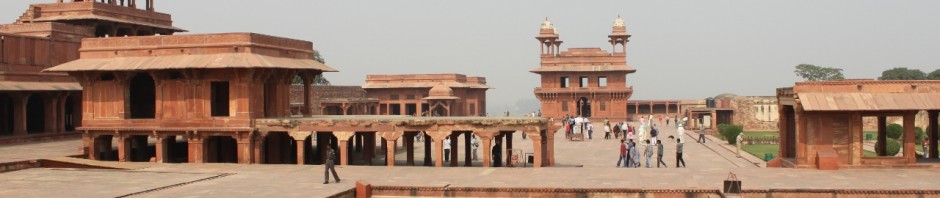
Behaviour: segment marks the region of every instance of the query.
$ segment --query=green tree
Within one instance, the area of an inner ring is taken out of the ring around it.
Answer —
[[[796,75],[808,81],[824,81],[843,80],[844,78],[842,73],[842,69],[838,68],[827,67],[817,66],[809,64],[800,64],[795,67],[796,68],[794,72]]]
[[[314,75],[313,84],[316,85],[330,85],[330,82],[324,77],[322,73],[315,76]],[[321,63],[325,63],[325,60],[317,50],[314,50],[312,59],[316,61]],[[298,75],[299,76],[295,76],[295,77],[292,81],[293,84],[303,84],[303,79]]]
[[[927,75],[922,71],[918,69],[909,69],[905,67],[897,67],[884,71],[879,79],[882,80],[922,80],[926,79]]]
[[[926,79],[931,80],[940,80],[940,69],[938,69],[933,71],[928,74]]]

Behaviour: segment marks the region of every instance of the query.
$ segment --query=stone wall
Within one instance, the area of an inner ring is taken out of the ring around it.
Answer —
[[[777,100],[775,96],[736,96],[729,99],[730,106],[734,111],[734,124],[744,125],[744,130],[749,131],[778,131],[778,120],[779,114],[777,110]]]

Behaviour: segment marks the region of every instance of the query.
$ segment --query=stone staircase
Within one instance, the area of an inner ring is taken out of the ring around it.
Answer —
[[[40,8],[32,5],[14,22],[14,24],[22,24],[33,19],[37,18],[36,13],[38,13],[41,11]]]

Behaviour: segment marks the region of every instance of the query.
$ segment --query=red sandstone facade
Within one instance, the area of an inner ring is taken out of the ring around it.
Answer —
[[[486,116],[486,91],[490,88],[483,77],[476,77],[459,74],[410,74],[408,75],[367,75],[366,83],[361,87],[366,90],[366,97],[380,100],[374,111],[379,115],[403,115],[426,116]]]
[[[184,30],[173,27],[170,15],[153,11],[153,1],[146,1],[145,10],[137,9],[135,1],[124,2],[110,1],[107,4],[89,1],[78,1],[64,2],[60,0],[56,3],[30,5],[27,11],[12,24],[0,25],[0,135],[11,135],[18,137],[53,135],[62,132],[72,131],[81,126],[82,114],[82,88],[73,78],[61,73],[39,73],[44,69],[74,60],[79,58],[80,41],[84,38],[115,36],[142,36],[158,34],[171,34]]]
[[[608,52],[598,48],[571,48],[566,51],[560,51],[561,41],[551,22],[546,20],[542,25],[539,35],[535,38],[541,43],[541,66],[531,71],[541,76],[541,86],[535,89],[535,95],[541,102],[541,110],[544,117],[560,118],[566,115],[576,116],[581,115],[594,118],[606,118],[612,120],[624,120],[629,118],[627,106],[628,100],[633,94],[632,86],[626,83],[627,74],[636,73],[635,69],[626,64],[626,46],[630,36],[627,32],[623,20],[618,17],[614,24],[612,32],[608,37],[612,47],[612,52]]]
[[[825,82],[801,82],[790,88],[781,88],[777,90],[780,134],[780,153],[778,158],[768,163],[769,166],[828,169],[887,167],[937,167],[936,165],[922,164],[915,154],[915,115],[921,111],[926,111],[930,120],[926,131],[929,138],[928,148],[931,158],[937,158],[938,126],[938,115],[940,111],[940,81],[894,81],[848,80]],[[887,156],[886,141],[895,141],[886,137],[887,117],[902,117],[903,134],[899,141],[903,151],[897,156]],[[865,156],[863,146],[864,118],[873,118],[878,120],[877,143],[875,149],[878,156]]]
[[[217,34],[83,39],[81,51],[81,59],[46,69],[47,72],[66,72],[77,79],[84,89],[82,108],[83,126],[77,129],[83,132],[89,158],[98,160],[147,161],[152,157],[159,162],[228,162],[251,163],[265,159],[269,162],[280,162],[281,148],[261,148],[263,137],[255,138],[254,119],[291,116],[289,94],[291,78],[299,75],[305,79],[307,91],[313,75],[336,70],[313,60],[312,43],[303,41],[249,33]],[[156,138],[155,150],[148,147],[148,138]],[[118,139],[117,151],[112,150],[112,138]],[[311,108],[306,108],[304,113],[310,115]],[[309,99],[304,107],[311,107]],[[261,151],[269,151],[267,158]],[[268,159],[271,155],[279,159]]]

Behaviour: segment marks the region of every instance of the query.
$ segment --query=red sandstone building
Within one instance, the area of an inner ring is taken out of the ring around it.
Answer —
[[[561,118],[567,115],[575,116],[579,115],[595,118],[606,118],[612,120],[624,120],[629,118],[627,105],[627,101],[633,94],[632,86],[626,83],[626,75],[637,71],[626,64],[626,46],[629,41],[629,35],[622,19],[618,17],[614,23],[612,32],[608,37],[612,47],[612,51],[608,52],[598,48],[571,48],[566,51],[560,51],[561,41],[552,23],[546,20],[542,25],[539,34],[536,38],[540,43],[541,49],[541,66],[531,71],[541,76],[541,87],[535,88],[535,95],[541,102],[541,109],[543,117]]]
[[[938,149],[938,115],[940,111],[940,81],[895,81],[848,80],[824,82],[801,82],[792,87],[777,89],[780,135],[780,153],[778,158],[768,163],[769,166],[828,169],[852,168],[893,167],[937,167],[935,160],[918,159],[915,153],[915,115],[922,110],[927,112],[929,122],[925,131],[929,137],[928,148],[931,158],[937,159]],[[869,118],[877,119],[877,143],[875,149],[877,156],[864,155],[864,120]],[[886,128],[888,117],[901,117],[903,129],[902,139],[894,140],[887,138]],[[898,156],[887,156],[886,141],[898,141],[902,149]]]
[[[0,25],[0,135],[13,135],[13,138],[43,138],[67,135],[61,132],[73,131],[82,124],[82,88],[73,78],[61,73],[40,73],[43,69],[74,60],[79,58],[80,41],[84,38],[104,37],[145,36],[159,34],[168,35],[184,30],[173,27],[170,15],[153,11],[153,1],[146,1],[139,10],[135,1],[110,1],[103,3],[88,1],[76,1],[64,2],[60,0],[56,3],[42,4],[33,4],[12,24]]]
[[[378,115],[404,115],[427,116],[486,116],[486,91],[490,88],[483,77],[476,77],[459,74],[409,74],[407,75],[368,75],[365,84],[361,86],[366,92],[366,97],[378,99],[379,103],[374,112],[378,112]]]

